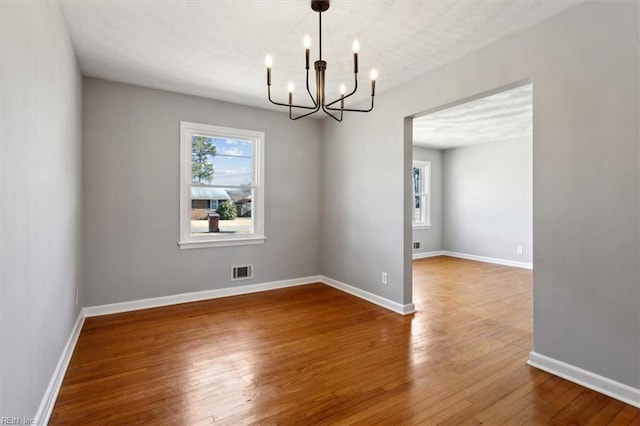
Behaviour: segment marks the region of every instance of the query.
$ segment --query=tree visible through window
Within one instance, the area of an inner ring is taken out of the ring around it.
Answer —
[[[193,181],[200,183],[204,182],[208,183],[211,182],[213,176],[214,170],[213,164],[208,161],[210,157],[216,156],[217,148],[212,142],[211,139],[204,136],[192,136],[192,171]]]
[[[181,195],[182,199],[181,216],[181,246],[195,247],[200,246],[230,245],[263,242],[264,238],[263,228],[262,165],[262,153],[263,133],[243,130],[183,122],[181,126],[182,174]]]

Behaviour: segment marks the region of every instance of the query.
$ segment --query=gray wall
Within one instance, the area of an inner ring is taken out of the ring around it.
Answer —
[[[87,293],[87,305],[96,305],[315,275],[320,273],[320,234],[319,164],[321,128],[317,120],[290,121],[285,114],[200,98],[93,79],[84,78],[83,180],[83,278]],[[180,250],[177,244],[179,237],[179,125],[182,120],[265,132],[266,243],[262,245]],[[230,282],[231,265],[254,263],[254,280]]]
[[[77,317],[78,308],[75,304],[75,290],[78,285],[80,201],[81,77],[62,14],[57,4],[41,2],[4,2],[0,3],[0,183],[0,239],[1,325],[0,416],[34,417]]]
[[[323,196],[331,195],[332,205],[324,204],[323,272],[333,278],[406,304],[411,298],[411,234],[410,211],[411,120],[407,117],[531,77],[535,87],[533,133],[534,327],[534,351],[635,387],[640,387],[640,326],[638,93],[638,2],[588,2],[434,71],[417,80],[378,96],[376,109],[370,114],[350,115],[340,125],[325,119],[323,148]],[[381,268],[390,272],[390,286],[381,288],[379,277]]]
[[[445,250],[460,253],[528,263],[532,263],[532,141],[530,137],[515,140],[483,144],[446,150],[443,154],[443,208],[446,217],[443,244]],[[523,246],[523,255],[517,254],[517,246]]]
[[[411,258],[411,221],[406,229],[403,210],[406,199],[403,188],[411,192],[409,171],[412,154],[410,145],[405,156],[403,141],[403,132],[411,133],[411,123],[404,124],[401,116],[396,115],[397,121],[388,120],[389,108],[377,107],[369,114],[349,114],[339,126],[324,120],[324,134],[321,157],[323,161],[322,187],[323,195],[323,275],[381,296],[402,304],[411,303],[410,296],[406,301],[403,295],[404,261],[405,254]],[[381,285],[381,272],[388,272],[388,286]],[[407,241],[409,246],[405,247],[405,232],[409,233]],[[379,105],[383,105],[386,96],[381,96]],[[406,172],[403,167],[405,157],[408,161]]]
[[[421,249],[413,250],[413,254],[418,254],[443,250],[443,211],[442,188],[442,177],[443,173],[442,166],[443,150],[435,149],[417,146],[413,146],[413,160],[429,161],[431,169],[431,229],[417,228],[413,230],[413,241],[422,241]]]

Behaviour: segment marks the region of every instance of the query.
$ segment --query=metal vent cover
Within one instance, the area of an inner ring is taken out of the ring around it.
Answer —
[[[237,266],[232,266],[232,280],[240,280],[249,279],[253,278],[253,265],[239,265]]]

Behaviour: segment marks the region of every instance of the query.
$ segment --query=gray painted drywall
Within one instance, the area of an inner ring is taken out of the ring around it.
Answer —
[[[0,2],[0,180],[0,263],[1,290],[0,387],[0,417],[12,416],[34,418],[77,317],[78,308],[75,304],[75,290],[79,285],[81,106],[81,77],[63,16],[58,4],[49,2]]]
[[[413,228],[413,241],[421,241],[421,249],[413,250],[413,254],[432,252],[443,250],[443,213],[442,190],[442,150],[435,149],[417,146],[413,146],[412,150],[413,154],[413,160],[426,161],[430,161],[431,175],[431,229],[419,228]]]
[[[83,175],[83,280],[86,286],[88,306],[310,276],[319,274],[321,237],[320,228],[319,168],[320,124],[317,120],[290,121],[285,114],[211,100],[88,78],[84,78]],[[177,244],[179,236],[179,128],[181,120],[265,132],[266,243],[261,245],[180,250]],[[254,264],[254,279],[231,282],[231,265]]]
[[[367,114],[349,114],[340,125],[333,125],[324,120],[324,134],[321,157],[323,162],[323,255],[322,271],[325,276],[404,304],[402,288],[404,276],[405,234],[408,230],[408,242],[412,241],[410,220],[406,230],[403,209],[405,203],[404,184],[411,192],[410,179],[402,168],[405,157],[403,135],[405,131],[411,132],[411,122],[406,127],[401,116],[395,121],[389,122],[386,108],[377,108]],[[388,273],[388,286],[381,285],[381,272]],[[410,162],[412,156],[410,146],[406,155]],[[411,245],[406,253],[411,257]],[[389,124],[382,127],[378,123]]]
[[[532,263],[532,141],[530,137],[513,140],[497,142],[443,150],[443,210],[446,216],[443,243],[444,250],[454,252],[527,263]],[[517,246],[523,247],[523,255],[517,254]]]
[[[410,116],[530,78],[534,82],[533,163],[534,351],[637,388],[640,384],[639,184],[638,115],[638,2],[587,2],[443,67],[401,87],[378,95],[373,113],[347,116],[342,124],[324,121],[323,162],[323,192],[334,201],[324,205],[323,272],[330,277],[406,304],[411,300],[411,256],[410,203],[411,139]],[[390,285],[384,289],[380,285],[380,270],[390,271]],[[377,86],[384,91],[383,72]]]

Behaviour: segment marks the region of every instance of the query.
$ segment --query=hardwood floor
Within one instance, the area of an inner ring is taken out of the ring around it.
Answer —
[[[525,365],[531,346],[532,320],[531,271],[445,257],[414,261],[414,299],[418,313],[403,317],[322,284],[319,284],[86,319],[49,424],[160,424],[165,425],[238,424],[424,424],[428,425],[491,424],[570,424],[617,425],[640,424],[640,410]]]

